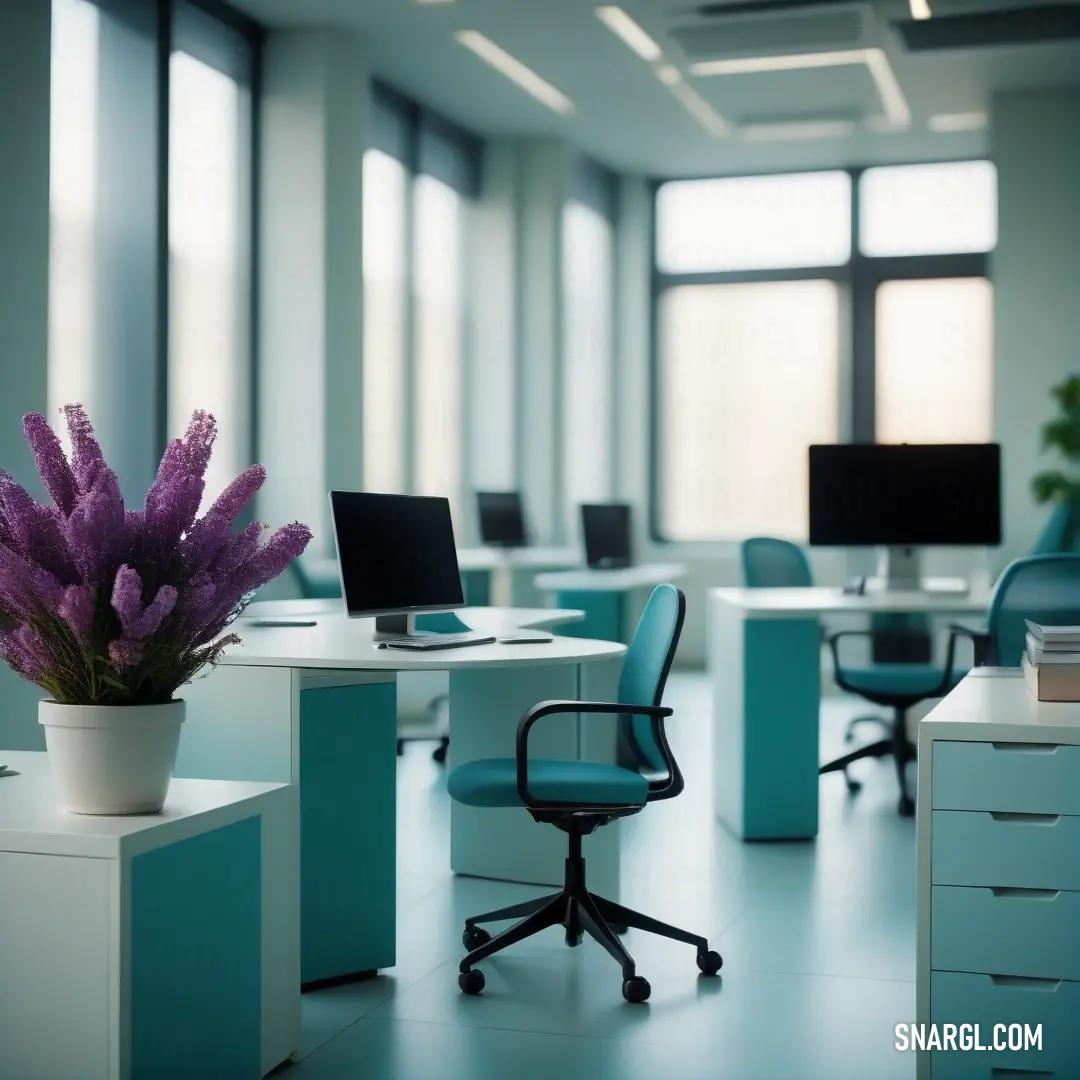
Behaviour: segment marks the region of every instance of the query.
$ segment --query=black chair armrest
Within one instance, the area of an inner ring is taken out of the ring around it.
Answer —
[[[986,628],[972,628],[959,624],[951,624],[948,628],[950,633],[949,646],[949,657],[952,657],[956,641],[960,637],[967,637],[972,641],[974,654],[973,667],[989,666],[993,659],[993,637]]]
[[[853,629],[840,631],[829,635],[826,640],[831,652],[833,662],[834,678],[838,687],[846,692],[858,694],[860,692],[845,681],[843,675],[843,669],[840,658],[838,644],[841,639],[847,637],[859,637],[873,639],[873,632],[869,629]]]
[[[528,789],[528,736],[533,725],[547,716],[561,714],[640,715],[652,718],[655,732],[661,720],[672,715],[674,711],[671,707],[588,701],[550,700],[538,703],[528,710],[519,722],[516,735],[516,774],[518,793],[524,805],[529,808],[546,809],[560,807],[561,804],[536,798]],[[659,743],[670,776],[678,775],[678,771],[663,738],[661,729]],[[575,809],[611,809],[615,804],[575,804]]]

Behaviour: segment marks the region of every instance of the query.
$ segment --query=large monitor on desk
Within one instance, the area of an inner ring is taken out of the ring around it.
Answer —
[[[631,507],[624,504],[585,504],[580,507],[586,559],[589,569],[613,569],[629,567],[632,563],[631,550]]]
[[[918,549],[925,546],[993,546],[1001,543],[1000,448],[997,444],[954,444],[892,445],[854,444],[810,446],[809,452],[809,541],[812,546],[874,546],[882,549],[881,575],[888,589],[920,588]]]
[[[376,636],[404,637],[414,635],[413,617],[416,613],[449,610],[465,606],[449,504],[446,498],[336,491],[330,492],[330,499],[344,599],[349,617],[376,617]]]
[[[485,546],[513,548],[526,546],[528,541],[520,492],[476,492],[481,541]]]

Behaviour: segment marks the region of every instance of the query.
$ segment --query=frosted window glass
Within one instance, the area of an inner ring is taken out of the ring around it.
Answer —
[[[676,287],[665,292],[660,306],[660,417],[658,502],[662,535],[671,540],[739,539],[758,534],[804,539],[807,526],[807,449],[811,444],[836,442],[838,425],[840,293],[837,284],[822,280]]]
[[[684,273],[842,265],[850,257],[850,177],[843,171],[826,172],[670,182],[659,188],[656,203],[657,262],[661,272]]]

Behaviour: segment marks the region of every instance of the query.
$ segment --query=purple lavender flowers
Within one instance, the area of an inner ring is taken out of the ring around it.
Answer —
[[[64,410],[73,451],[70,463],[45,417],[33,412],[23,419],[24,433],[52,505],[40,505],[7,472],[0,468],[0,654],[17,673],[44,688],[56,702],[67,704],[151,704],[169,702],[176,690],[238,638],[225,632],[253,591],[279,575],[309,544],[311,531],[301,523],[286,525],[260,544],[263,527],[256,523],[235,534],[231,528],[266,479],[262,466],[251,466],[235,479],[201,518],[196,517],[204,494],[204,479],[216,433],[216,420],[203,410],[194,414],[185,437],[169,444],[141,511],[126,510],[115,473],[108,467],[82,406],[69,404]]]

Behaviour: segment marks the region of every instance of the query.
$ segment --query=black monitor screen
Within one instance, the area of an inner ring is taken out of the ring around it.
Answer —
[[[582,523],[587,565],[593,568],[615,568],[626,567],[631,564],[630,535],[630,506],[622,504],[589,504],[581,506]]]
[[[415,610],[443,610],[464,605],[449,502],[444,498],[333,491],[330,497],[345,603],[350,615],[370,615]]]
[[[817,445],[809,449],[809,544],[830,546],[919,546],[926,545],[989,546],[1001,543],[1000,478],[1000,447],[995,444],[968,444],[960,445]]]
[[[517,547],[523,546],[527,543],[521,497],[518,492],[477,492],[477,503],[482,544],[494,546]]]

